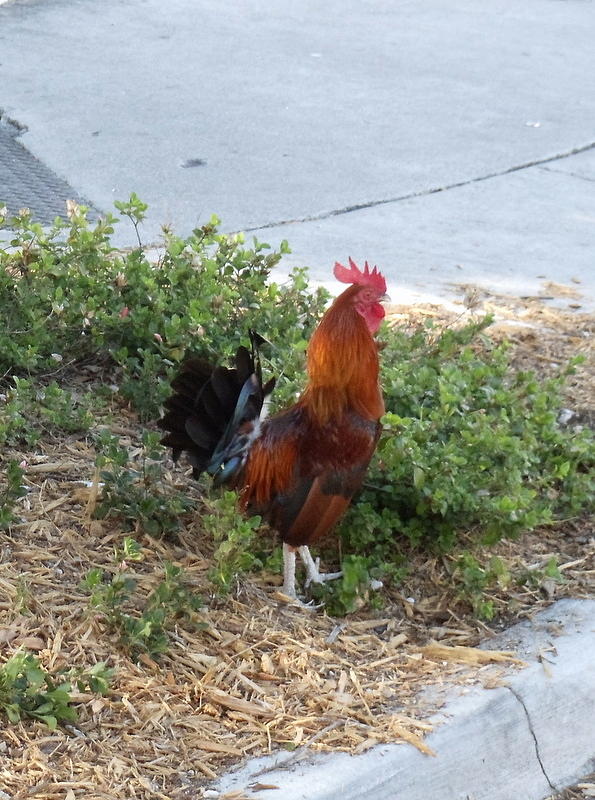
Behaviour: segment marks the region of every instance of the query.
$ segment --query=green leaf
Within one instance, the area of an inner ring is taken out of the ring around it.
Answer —
[[[58,725],[57,719],[55,716],[48,714],[41,714],[35,713],[34,717],[35,716],[45,723],[50,730],[53,731],[57,728],[57,723]]]

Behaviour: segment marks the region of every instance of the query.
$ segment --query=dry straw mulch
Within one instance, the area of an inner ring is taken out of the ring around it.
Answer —
[[[547,799],[548,800],[587,800],[595,797],[595,772],[590,775],[585,777],[575,785]]]
[[[385,608],[336,621],[321,611],[307,611],[285,604],[275,590],[278,576],[257,575],[226,601],[211,597],[208,579],[209,547],[200,533],[200,520],[189,520],[177,542],[154,541],[139,533],[145,560],[133,566],[141,592],[147,595],[160,579],[164,560],[182,566],[189,582],[208,604],[194,619],[200,626],[185,622],[171,633],[171,649],[158,664],[146,656],[136,665],[118,650],[113,635],[89,612],[87,595],[78,584],[92,566],[112,570],[112,552],[124,534],[113,521],[92,519],[94,489],[83,484],[93,480],[95,453],[85,440],[45,441],[35,454],[27,454],[27,496],[22,500],[21,522],[0,536],[0,653],[3,660],[22,647],[37,653],[47,670],[89,665],[104,659],[118,671],[108,697],[78,695],[79,722],[54,732],[30,720],[0,729],[0,799],[116,800],[200,797],[204,785],[241,759],[285,748],[293,759],[313,750],[341,750],[357,754],[380,742],[408,742],[429,755],[424,739],[436,701],[425,698],[423,688],[451,683],[497,685],[502,671],[523,666],[510,654],[476,649],[480,636],[490,636],[496,628],[471,619],[448,583],[449,560],[416,555],[408,583],[387,593]],[[583,415],[593,411],[593,318],[574,309],[551,310],[543,300],[514,301],[468,295],[467,305],[495,306],[499,326],[513,339],[515,361],[546,373],[574,353],[583,351],[589,359],[575,375],[568,404]],[[518,542],[505,542],[492,549],[513,564],[537,570],[556,554],[567,583],[494,592],[502,624],[531,614],[560,594],[592,595],[595,588],[595,541],[592,523],[574,520],[559,528],[535,532]],[[440,324],[459,324],[469,312],[449,314],[438,308],[394,309],[393,318],[414,323],[431,316]],[[137,443],[141,430],[124,411],[117,427],[126,442]],[[180,471],[170,474],[173,483],[182,481]]]
[[[440,644],[422,644],[423,612],[402,609],[414,604],[406,600],[374,619],[333,620],[320,612],[308,612],[280,602],[265,578],[244,586],[237,596],[198,613],[197,620],[209,626],[196,632],[187,624],[172,632],[170,652],[158,665],[146,656],[136,665],[116,650],[110,634],[87,611],[87,595],[77,587],[82,574],[92,565],[109,569],[112,548],[123,534],[85,516],[85,493],[77,482],[73,462],[53,462],[54,473],[30,473],[29,518],[5,538],[0,569],[1,647],[5,656],[22,646],[37,653],[48,670],[106,660],[118,669],[113,692],[107,697],[79,695],[80,721],[54,733],[32,721],[6,727],[0,734],[0,786],[12,798],[114,798],[195,797],[197,787],[243,757],[268,752],[279,747],[329,749],[358,753],[379,742],[406,741],[429,753],[422,736],[432,728],[425,719],[433,709],[418,701],[418,691],[428,684],[452,679],[472,683],[483,679],[483,665],[515,660],[511,654],[483,651],[453,643],[472,639],[471,629],[451,630]],[[140,586],[148,594],[165,558],[183,567],[191,584],[206,595],[208,560],[192,552],[192,534],[186,533],[180,546],[146,540],[145,561],[134,567]]]

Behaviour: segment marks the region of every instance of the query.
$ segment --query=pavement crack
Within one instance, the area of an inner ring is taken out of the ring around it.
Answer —
[[[505,686],[510,691],[520,704],[522,706],[527,722],[530,733],[534,743],[536,757],[542,772],[548,784],[555,794],[559,791],[557,788],[552,782],[545,768],[541,757],[538,740],[534,730],[530,715],[526,705],[521,695],[509,685]]]
[[[593,178],[573,172],[543,166],[540,168],[544,171],[557,174],[562,175],[573,177],[584,181],[591,182],[595,182],[595,178]]]
[[[251,227],[244,228],[244,232],[251,232],[293,224],[323,220],[367,209],[431,195],[459,188],[535,167],[565,159],[590,150],[595,149],[595,141],[587,144],[573,148],[565,152],[526,162],[498,171],[441,186],[434,187],[393,197],[353,204],[341,208],[292,219],[286,219],[274,221]]]

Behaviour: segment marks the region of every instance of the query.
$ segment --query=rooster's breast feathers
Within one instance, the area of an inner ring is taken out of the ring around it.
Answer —
[[[379,435],[378,422],[365,419],[354,411],[346,411],[342,417],[321,425],[311,415],[307,406],[299,403],[292,408],[264,422],[258,438],[252,443],[239,483],[242,506],[251,513],[261,514],[280,533],[283,540],[289,544],[299,546],[313,542],[331,528],[349,504],[352,497],[360,487]]]

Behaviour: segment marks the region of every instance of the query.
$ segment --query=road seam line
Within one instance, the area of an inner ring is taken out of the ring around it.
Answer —
[[[516,165],[500,171],[477,177],[441,186],[418,191],[395,197],[349,205],[342,208],[316,214],[293,219],[280,220],[241,229],[245,232],[253,232],[265,229],[280,227],[292,224],[324,220],[337,216],[343,215],[358,211],[426,196],[462,187],[556,161],[562,160],[595,148],[595,141],[572,149],[567,152],[550,156]]]

